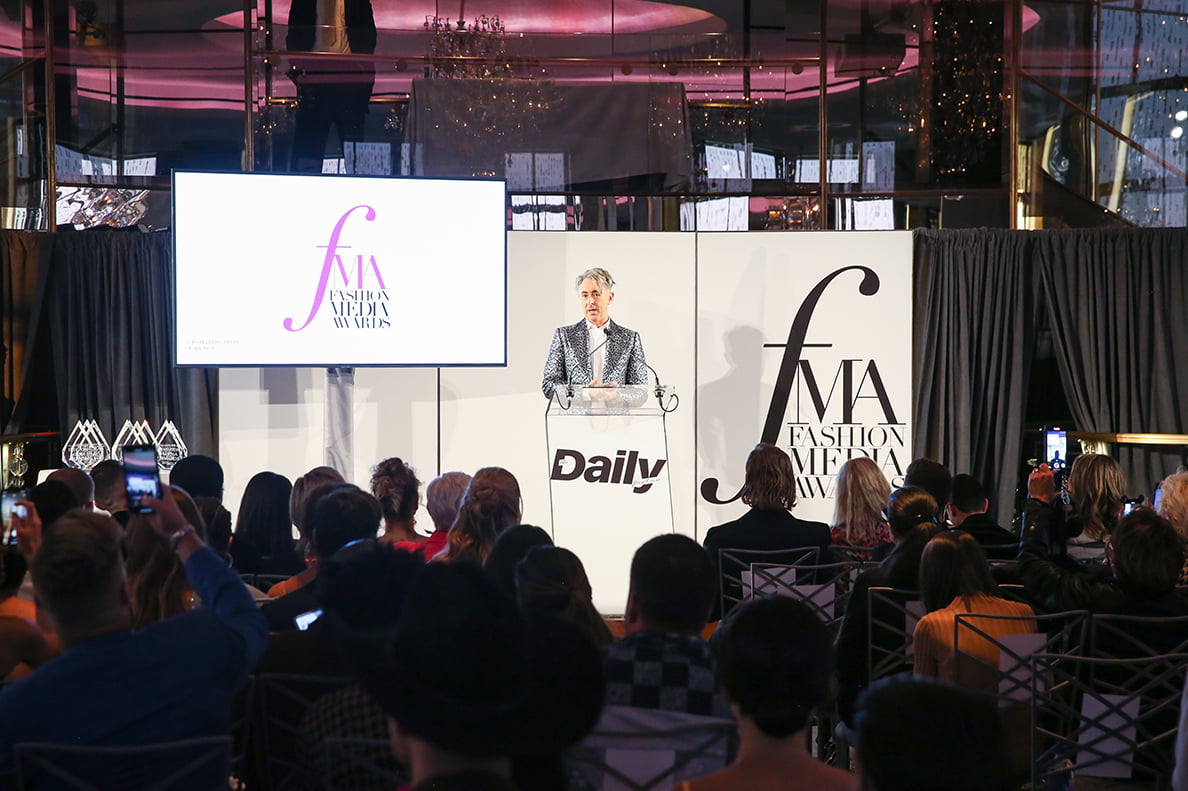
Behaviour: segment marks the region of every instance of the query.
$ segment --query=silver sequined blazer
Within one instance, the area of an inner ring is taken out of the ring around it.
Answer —
[[[552,396],[555,386],[570,383],[583,386],[589,384],[594,378],[589,355],[586,322],[584,318],[575,324],[556,328],[544,367],[542,382],[542,391],[547,399]],[[647,372],[643,347],[638,333],[608,320],[609,333],[603,375],[599,378],[606,383],[615,382],[621,385],[647,385]]]

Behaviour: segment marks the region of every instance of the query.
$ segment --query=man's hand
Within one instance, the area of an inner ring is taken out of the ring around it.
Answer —
[[[18,551],[29,564],[40,546],[42,534],[42,524],[35,506],[32,502],[25,500],[17,501],[16,505],[25,507],[26,516],[22,517],[14,510],[12,514],[12,529],[16,531]]]
[[[142,498],[142,504],[146,507],[151,509],[151,513],[143,513],[152,528],[162,536],[169,537],[189,524],[179,508],[170,488],[161,484],[161,498]]]
[[[1058,495],[1055,485],[1053,473],[1048,464],[1044,463],[1034,469],[1028,479],[1028,492],[1029,496],[1047,503],[1053,503]]]

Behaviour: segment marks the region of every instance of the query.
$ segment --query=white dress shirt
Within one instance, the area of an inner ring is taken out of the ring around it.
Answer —
[[[587,348],[590,354],[591,368],[594,378],[602,384],[607,384],[602,381],[605,367],[606,347],[608,336],[605,331],[609,322],[600,327],[596,327],[587,319],[586,324],[588,335],[588,343]]]

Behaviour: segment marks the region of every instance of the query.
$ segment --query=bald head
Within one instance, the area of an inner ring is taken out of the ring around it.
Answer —
[[[55,470],[47,476],[47,480],[58,480],[70,487],[84,510],[90,511],[94,509],[95,501],[95,485],[91,476],[84,470],[68,467]]]

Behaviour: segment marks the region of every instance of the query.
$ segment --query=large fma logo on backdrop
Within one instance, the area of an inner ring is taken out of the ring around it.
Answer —
[[[324,303],[329,306],[334,326],[341,329],[384,329],[390,327],[389,296],[375,255],[363,252],[347,253],[352,247],[341,242],[344,225],[352,214],[360,209],[365,209],[364,219],[370,223],[376,219],[376,210],[369,205],[358,205],[344,212],[333,227],[327,244],[317,246],[326,251],[309,314],[301,326],[295,326],[293,318],[284,319],[283,326],[287,331],[296,332],[303,330],[316,318]],[[331,281],[336,272],[342,282],[336,289]],[[374,287],[369,283],[374,278]]]
[[[785,344],[768,344],[784,351],[760,441],[786,447],[796,470],[799,497],[813,499],[833,498],[837,469],[850,458],[866,455],[876,461],[894,485],[901,481],[907,447],[906,424],[901,423],[876,360],[832,354],[829,363],[815,362],[806,356],[806,349],[834,349],[835,343],[806,344],[807,332],[821,298],[833,281],[848,272],[862,273],[857,293],[870,298],[880,291],[879,275],[867,266],[856,265],[839,268],[822,278],[805,297],[795,315]],[[741,489],[728,499],[719,496],[719,479],[707,477],[699,486],[704,499],[715,504],[731,503],[741,495]],[[795,401],[790,414],[789,408],[795,389]]]

